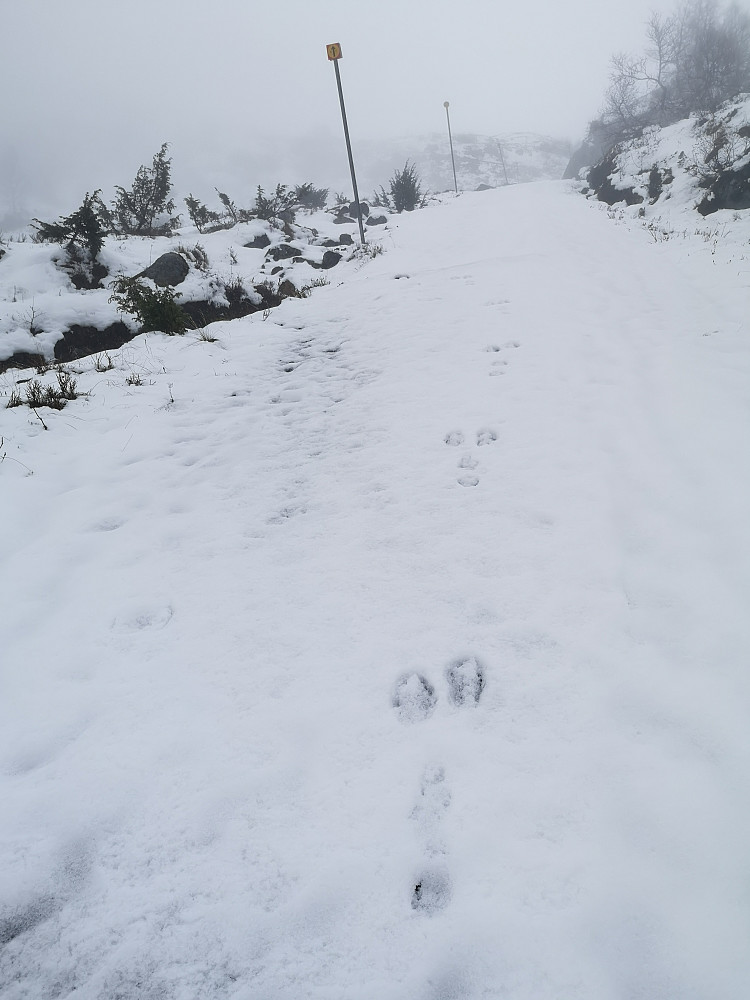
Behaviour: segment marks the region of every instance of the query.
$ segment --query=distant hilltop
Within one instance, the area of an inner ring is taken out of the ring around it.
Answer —
[[[459,190],[473,190],[483,185],[493,187],[527,182],[562,178],[572,153],[572,144],[567,140],[529,132],[514,132],[493,136],[469,133],[454,134],[453,141]],[[363,186],[366,191],[380,183],[408,160],[414,163],[425,187],[434,192],[452,189],[454,185],[448,135],[433,133],[428,135],[407,137],[377,142],[363,141],[358,144],[359,158],[366,181]]]

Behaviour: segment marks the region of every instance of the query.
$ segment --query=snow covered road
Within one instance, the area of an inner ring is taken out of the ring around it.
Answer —
[[[472,194],[400,219],[384,238],[385,254],[334,276],[308,300],[288,300],[270,315],[216,325],[217,343],[149,335],[121,350],[116,371],[79,376],[90,394],[39,422],[26,407],[2,411],[2,642],[0,987],[4,1000],[214,1000],[636,1000],[744,1000],[750,980],[750,671],[750,477],[746,250],[738,243],[715,254],[700,239],[656,243],[634,221],[618,223],[561,182]]]

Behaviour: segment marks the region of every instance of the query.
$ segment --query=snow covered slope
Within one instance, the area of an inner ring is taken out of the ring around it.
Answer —
[[[611,205],[621,203],[637,207],[639,216],[689,220],[697,213],[706,216],[750,209],[750,95],[743,95],[728,103],[711,115],[695,115],[669,126],[646,128],[641,136],[617,145],[600,163],[585,172],[586,181],[595,197]]]
[[[3,693],[0,702],[0,992],[5,1000],[450,1000],[745,999],[750,978],[748,867],[750,496],[747,220],[730,218],[718,247],[695,236],[655,243],[648,230],[557,182],[466,195],[391,223],[383,256],[340,270],[308,300],[287,299],[275,312],[212,327],[218,342],[147,335],[121,349],[111,372],[79,362],[82,397],[38,419],[26,406],[0,410],[2,525]]]

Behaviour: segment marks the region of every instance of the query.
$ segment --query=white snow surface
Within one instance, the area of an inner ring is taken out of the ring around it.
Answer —
[[[467,195],[392,221],[379,258],[338,267],[309,300],[288,299],[271,314],[213,326],[217,343],[149,334],[121,349],[111,372],[78,362],[80,397],[58,412],[0,409],[2,676],[0,743],[0,992],[4,1000],[458,1000],[746,1000],[750,978],[750,636],[748,220],[729,219],[719,248],[697,237],[655,243],[645,228],[553,182]]]

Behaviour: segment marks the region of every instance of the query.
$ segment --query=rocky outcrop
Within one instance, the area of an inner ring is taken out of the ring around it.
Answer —
[[[117,349],[136,337],[137,333],[120,320],[102,329],[87,325],[72,324],[70,328],[64,331],[61,339],[56,342],[54,349],[55,361],[67,362],[105,351]]]

